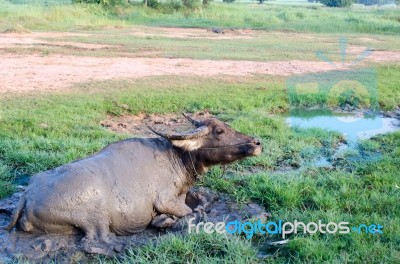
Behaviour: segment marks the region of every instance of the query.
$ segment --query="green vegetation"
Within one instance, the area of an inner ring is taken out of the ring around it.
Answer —
[[[99,149],[106,144],[121,137],[108,131],[100,126],[100,121],[107,118],[107,114],[120,115],[125,113],[136,114],[141,112],[150,113],[160,113],[177,112],[183,109],[190,111],[206,109],[216,113],[231,113],[225,118],[230,119],[239,112],[249,112],[260,109],[266,113],[282,112],[287,108],[286,95],[283,80],[267,78],[257,78],[242,82],[235,80],[230,82],[224,79],[214,79],[206,82],[201,78],[171,76],[150,78],[139,81],[110,81],[85,84],[77,88],[80,92],[69,94],[27,97],[15,99],[5,99],[1,101],[2,119],[2,124],[0,144],[0,154],[4,163],[14,169],[15,174],[30,174],[60,165],[80,157],[85,156]],[[258,161],[268,167],[274,167],[280,160],[288,162],[281,156],[300,151],[301,145],[320,144],[315,135],[299,136],[296,144],[288,147],[290,152],[285,154],[277,149],[282,142],[275,142],[276,153],[270,157],[266,155]],[[278,121],[270,120],[263,128],[268,128],[271,135],[277,128],[287,135],[292,132],[282,120]],[[292,144],[282,135],[281,139],[288,145]],[[31,109],[35,109],[34,114],[26,115]]]
[[[396,34],[400,31],[399,14],[396,9],[366,9],[356,8],[334,9],[326,7],[314,6],[281,6],[272,4],[254,5],[240,3],[236,4],[212,3],[206,8],[200,8],[190,12],[183,9],[176,11],[173,7],[161,11],[150,8],[146,8],[141,5],[135,5],[105,9],[101,5],[85,4],[67,5],[69,6],[14,5],[4,0],[0,0],[0,27],[20,25],[30,30],[59,30],[94,29],[112,25],[116,26],[139,25],[164,26],[199,27],[206,28],[215,27],[238,28],[247,28],[271,30],[275,29],[308,32],[341,33],[373,33]]]
[[[355,0],[320,0],[318,1],[325,5],[331,7],[348,7],[352,5],[354,1]]]
[[[353,173],[340,166],[331,171],[323,169],[311,168],[299,173],[292,172],[277,174],[265,172],[245,177],[236,176],[227,180],[220,169],[216,169],[205,178],[205,184],[229,193],[239,201],[255,200],[263,204],[271,211],[273,216],[270,220],[275,221],[282,219],[292,221],[316,222],[320,219],[324,222],[332,221],[336,222],[347,221],[352,225],[378,223],[384,226],[384,234],[379,236],[368,234],[331,235],[327,234],[306,235],[300,234],[291,236],[288,245],[280,249],[268,263],[344,263],[348,261],[356,263],[395,263],[400,261],[399,241],[400,229],[400,212],[398,208],[399,193],[397,171],[400,167],[400,132],[381,137],[367,142],[375,146],[370,151],[380,151],[383,155],[379,160],[359,162],[359,159],[351,164]],[[271,254],[275,252],[277,248],[266,251]],[[353,157],[349,156],[345,161],[351,161]],[[257,238],[262,241],[265,237],[261,236]]]
[[[189,76],[170,76],[152,77],[135,80],[115,80],[81,83],[67,91],[13,96],[4,94],[0,99],[0,199],[12,193],[17,182],[26,176],[55,167],[96,152],[108,143],[131,136],[112,132],[101,126],[100,122],[111,116],[145,113],[177,113],[183,110],[190,112],[206,109],[242,132],[259,137],[263,141],[264,153],[260,156],[245,160],[226,167],[214,167],[198,184],[227,194],[239,203],[254,201],[265,206],[272,215],[271,220],[304,221],[349,221],[351,225],[376,223],[384,226],[384,235],[355,234],[341,235],[337,234],[291,235],[288,244],[276,247],[267,246],[267,241],[281,239],[276,236],[256,236],[249,240],[239,236],[209,235],[203,233],[184,236],[166,236],[148,245],[131,249],[120,259],[98,259],[102,263],[310,263],[400,263],[400,211],[398,205],[400,197],[398,172],[400,168],[400,132],[390,134],[359,142],[357,151],[346,152],[333,169],[323,169],[310,165],[310,161],[324,154],[329,154],[343,139],[339,133],[318,129],[289,128],[284,119],[290,106],[286,78],[263,75],[242,77],[222,76],[205,78]],[[168,57],[270,61],[283,60],[315,60],[315,51],[321,49],[332,59],[338,61],[338,33],[345,34],[349,45],[386,50],[398,50],[400,19],[398,10],[345,8],[335,9],[313,5],[297,7],[268,4],[260,5],[211,3],[208,8],[199,8],[192,12],[179,8],[154,9],[136,5],[105,9],[102,5],[88,4],[62,5],[16,5],[0,0],[0,31],[13,32],[26,32],[30,30],[85,31],[89,35],[69,36],[44,40],[116,45],[107,49],[82,49],[56,45],[40,45],[27,48],[2,48],[0,54],[37,54],[45,56],[53,54],[111,57]],[[267,29],[243,39],[196,39],[169,37],[160,35],[132,36],[130,25],[177,26],[210,28],[216,26],[222,27]],[[377,65],[378,103],[383,111],[393,110],[400,106],[400,65]],[[367,99],[343,92],[336,101],[325,101],[317,94],[309,94],[299,105],[334,107],[350,103],[364,107]],[[259,252],[271,256],[265,259],[256,258]],[[298,34],[292,30],[319,33],[315,34]],[[378,155],[378,159],[367,160],[368,155]],[[358,54],[349,54],[346,60],[354,59]],[[299,167],[303,168],[297,171],[287,170]]]
[[[308,145],[320,146],[328,138],[334,140],[328,144],[337,144],[330,134],[315,131],[311,133],[298,133],[289,129],[282,119],[267,118],[267,114],[278,114],[288,110],[288,99],[284,79],[270,76],[251,77],[236,79],[222,77],[204,82],[204,78],[170,76],[172,77],[155,77],[133,81],[108,81],[82,84],[76,87],[75,92],[66,94],[36,95],[1,99],[0,156],[4,166],[10,167],[16,175],[23,174],[31,174],[60,165],[98,150],[104,145],[121,137],[101,127],[100,122],[108,114],[119,115],[123,114],[179,112],[182,108],[188,111],[207,109],[229,120],[239,120],[238,129],[253,129],[245,132],[258,135],[269,142],[264,157],[255,159],[258,164],[270,169],[282,165],[299,166],[302,161],[302,150]],[[399,92],[400,82],[398,66],[385,66],[378,69],[379,103],[387,111],[399,105],[400,97]],[[4,179],[9,179],[10,175],[2,173]],[[292,164],[281,164],[280,161],[288,162]]]
[[[138,248],[133,248],[127,252],[126,256],[120,260],[110,261],[104,261],[104,263],[113,263],[117,264],[128,263],[136,263],[140,264],[151,263],[165,263],[169,264],[176,263],[197,263],[201,264],[214,263],[226,263],[248,263],[250,264],[258,262],[256,257],[257,252],[249,241],[245,241],[236,237],[231,238],[224,235],[208,235],[203,233],[198,235],[194,234],[181,237],[171,235],[161,238],[156,245],[148,245]]]
[[[318,129],[290,129],[279,114],[288,110],[287,94],[284,79],[264,76],[235,79],[220,78],[205,80],[201,78],[171,76],[167,77],[155,77],[134,81],[108,81],[78,85],[73,92],[47,95],[41,94],[13,98],[9,97],[1,99],[0,159],[1,197],[12,192],[11,181],[25,174],[31,174],[60,165],[95,152],[108,143],[129,136],[115,134],[102,127],[99,123],[110,115],[146,113],[165,113],[206,109],[231,123],[235,129],[261,138],[265,147],[263,155],[234,164],[226,170],[217,167],[207,174],[201,184],[229,194],[239,202],[254,200],[266,206],[275,219],[314,221],[319,219],[333,221],[346,221],[356,224],[367,222],[379,223],[385,227],[385,235],[377,236],[352,234],[348,235],[320,235],[306,236],[301,234],[291,237],[289,244],[279,249],[263,249],[267,253],[275,254],[273,258],[267,260],[273,262],[340,262],[350,259],[355,262],[377,262],[381,260],[395,263],[399,258],[398,243],[400,220],[397,204],[399,197],[397,173],[400,168],[399,152],[400,132],[366,141],[359,146],[383,154],[379,162],[348,162],[328,171],[312,167],[299,173],[287,172],[276,174],[271,171],[283,167],[297,167],[320,155],[321,148],[331,149],[341,140],[341,136],[335,133]],[[256,262],[255,251],[244,238],[229,239],[201,234],[188,237],[168,237],[159,241],[157,246],[150,245],[130,250],[122,262],[168,259],[177,252],[182,252],[182,261],[202,259],[213,261],[237,258],[238,251],[242,258]],[[379,67],[380,104],[391,110],[400,104],[399,66]],[[275,237],[255,237],[252,242],[258,244]],[[250,168],[260,168],[260,173],[250,173]]]
[[[71,2],[75,3],[79,3],[96,4],[100,4],[107,7],[112,6],[116,6],[124,4],[126,2],[123,0],[74,0]]]
[[[338,39],[344,36],[321,34],[308,34],[255,31],[248,32],[236,31],[227,31],[222,39],[204,30],[199,30],[192,32],[183,32],[180,38],[173,35],[180,35],[180,30],[171,34],[162,29],[156,30],[152,28],[137,29],[128,28],[122,29],[94,30],[73,36],[45,37],[39,38],[51,43],[47,45],[37,44],[21,47],[5,47],[0,50],[0,54],[10,53],[23,55],[28,54],[39,54],[43,56],[58,54],[98,57],[148,57],[185,58],[221,60],[284,61],[290,60],[313,61],[321,61],[316,55],[316,50],[322,50],[332,61],[340,61],[340,52],[338,52]],[[400,37],[396,36],[378,36],[370,35],[346,34],[349,49],[361,47],[370,48],[377,50],[397,50]],[[76,47],[71,48],[73,42],[77,43],[102,44],[112,45],[106,48],[91,49]],[[346,54],[345,62],[352,62],[362,51]],[[72,43],[70,45],[59,45],[59,41]],[[202,37],[208,38],[206,42]]]

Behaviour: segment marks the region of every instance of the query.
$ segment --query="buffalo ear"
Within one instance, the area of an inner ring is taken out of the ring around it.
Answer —
[[[173,146],[174,144],[174,146],[182,149],[188,151],[193,151],[198,149],[202,147],[204,142],[202,138],[192,138],[194,139],[176,140],[172,140],[170,141]]]

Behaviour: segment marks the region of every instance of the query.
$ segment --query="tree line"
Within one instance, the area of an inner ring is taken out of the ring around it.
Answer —
[[[199,8],[201,5],[206,6],[213,0],[171,0],[165,3],[162,3],[158,0],[143,0],[143,4],[148,7],[156,9],[160,9],[167,8],[177,10],[182,8],[193,9]],[[308,0],[308,2],[319,2],[326,6],[331,7],[347,7],[351,6],[355,2],[360,4],[369,5],[374,5],[395,4],[400,5],[400,0]],[[81,3],[100,4],[106,6],[112,6],[121,5],[126,3],[130,3],[130,0],[72,0],[76,3]],[[237,0],[223,0],[223,2],[232,3]],[[266,0],[256,0],[259,4],[263,4]]]

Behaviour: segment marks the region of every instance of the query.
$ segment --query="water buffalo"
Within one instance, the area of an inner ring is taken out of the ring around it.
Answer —
[[[32,233],[54,233],[69,234],[78,231],[84,233],[83,243],[108,243],[113,235],[128,235],[142,231],[152,222],[161,225],[156,216],[165,215],[182,217],[192,213],[192,209],[184,202],[189,189],[200,175],[213,165],[229,163],[246,157],[259,155],[262,150],[260,140],[235,131],[225,123],[215,118],[208,118],[202,121],[197,121],[185,115],[197,128],[184,133],[167,133],[153,130],[160,138],[133,138],[112,143],[94,155],[33,176],[29,184],[12,216],[11,223],[6,227],[9,231],[15,226],[20,230]]]

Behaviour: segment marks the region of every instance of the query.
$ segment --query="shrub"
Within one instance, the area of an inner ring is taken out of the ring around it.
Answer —
[[[124,3],[124,0],[100,0],[100,2],[102,5],[109,6],[113,6],[120,5]]]
[[[101,0],[73,0],[73,3],[81,3],[96,4],[100,4]]]
[[[101,4],[105,6],[115,6],[120,5],[124,3],[124,0],[72,0],[74,4],[75,3],[80,3],[97,4]]]
[[[339,95],[338,102],[339,100],[339,106],[343,109],[347,108],[345,107],[357,108],[359,107],[361,99],[355,94],[354,90],[348,90],[343,92]]]
[[[147,6],[151,8],[156,9],[160,8],[160,3],[156,0],[147,0]]]
[[[232,3],[236,0],[223,0],[223,2],[228,3]]]
[[[183,7],[182,2],[179,0],[168,0],[168,1],[163,3],[160,8],[164,13],[172,13],[176,11],[181,10]]]
[[[211,2],[214,0],[202,0],[203,6],[206,6]],[[233,2],[235,0],[231,1]]]
[[[347,7],[352,5],[353,1],[354,0],[320,0],[321,3],[329,7]]]
[[[151,8],[159,10],[164,13],[170,14],[176,11],[178,11],[184,9],[187,11],[194,10],[200,8],[200,5],[203,4],[203,6],[207,6],[212,0],[171,0],[163,1],[163,2],[159,0],[144,0],[144,4]]]
[[[182,0],[183,6],[187,8],[188,9],[195,9],[199,8],[201,1],[202,0]]]

